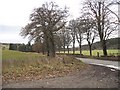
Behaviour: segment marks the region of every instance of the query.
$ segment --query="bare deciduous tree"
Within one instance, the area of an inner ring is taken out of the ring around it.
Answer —
[[[95,21],[96,19],[97,28],[101,43],[103,50],[104,57],[105,56],[107,56],[107,52],[106,41],[111,34],[112,32],[117,30],[117,25],[118,23],[116,22],[120,21],[119,17],[111,10],[110,11],[109,6],[113,5],[114,4],[120,4],[120,3],[113,0],[86,0],[85,4],[84,11],[87,11],[87,13],[90,13],[93,18],[94,16]]]
[[[55,49],[54,36],[55,32],[59,31],[62,27],[63,28],[66,22],[66,19],[68,15],[68,11],[67,8],[63,9],[59,8],[60,7],[53,2],[49,2],[51,3],[46,3],[41,6],[43,7],[35,8],[33,12],[30,16],[30,18],[31,22],[22,29],[21,34],[23,36],[28,36],[28,34],[31,38],[32,39],[39,37],[43,37],[44,38],[44,42],[46,43],[47,52],[47,56],[55,57]]]
[[[83,39],[83,35],[85,31],[83,27],[84,23],[82,22],[82,18],[80,17],[81,18],[77,18],[76,21],[76,38],[79,45],[80,55],[82,55],[82,42],[84,38]]]
[[[72,35],[73,48],[73,56],[75,53],[75,46],[76,34],[76,27],[77,25],[76,20],[72,19],[74,20],[70,20],[69,23],[68,27],[66,28],[70,29],[71,37]]]
[[[83,20],[82,21],[82,22],[84,26],[83,28],[85,37],[86,41],[87,40],[89,48],[90,54],[91,57],[92,55],[92,46],[95,39],[98,35],[98,33],[96,29],[96,24],[94,19],[89,17],[88,15],[86,18],[85,16]]]
[[[67,44],[65,44],[67,47],[68,55],[69,53],[69,47],[72,41],[72,37],[70,33],[72,33],[68,30],[70,29],[66,29],[65,34],[65,43]]]

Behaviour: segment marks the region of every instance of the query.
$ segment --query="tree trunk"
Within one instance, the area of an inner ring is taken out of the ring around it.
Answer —
[[[50,52],[49,49],[50,49],[49,44],[50,43],[46,42],[47,46],[47,55],[48,57]]]
[[[55,51],[54,42],[50,42],[50,47],[49,51],[50,49],[49,56],[51,57],[55,57]]]
[[[49,49],[50,49],[49,42],[47,34],[45,34],[45,41],[46,47],[47,55],[48,57],[50,52]]]
[[[104,40],[102,40],[102,42],[103,54],[105,56],[107,56],[107,52],[106,41]]]
[[[47,50],[47,56],[54,57],[55,57],[55,49],[54,38],[53,33],[49,30],[50,31],[46,33],[46,38]]]
[[[64,55],[66,50],[65,49],[65,45],[63,46],[64,50]]]
[[[92,45],[89,44],[89,46],[90,56],[92,56]]]
[[[103,54],[105,56],[107,56],[107,54],[106,41],[102,38],[104,37],[103,30],[104,32],[104,28],[101,28],[101,3],[99,1],[98,5],[99,4],[98,16],[99,15],[97,23],[98,23],[98,30],[100,38],[101,46],[102,44]],[[104,26],[104,22],[102,22],[102,26]],[[97,18],[97,17],[96,16],[96,18]]]
[[[82,53],[81,42],[79,44],[80,55],[82,55]]]
[[[75,53],[75,40],[73,40],[73,56]]]
[[[50,39],[49,37],[49,41],[50,49],[49,47],[50,53],[49,57],[50,56],[51,57],[55,57],[55,47],[53,35],[51,35]]]
[[[69,46],[67,45],[68,55],[69,53]]]

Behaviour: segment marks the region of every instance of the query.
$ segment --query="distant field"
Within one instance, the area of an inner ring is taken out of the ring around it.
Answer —
[[[10,50],[2,50],[2,60],[31,60],[38,59],[42,57],[44,57],[44,55],[36,53],[29,52],[25,53],[27,52],[22,52]]]
[[[116,56],[120,55],[120,50],[116,50],[114,49],[112,50],[107,50],[108,54],[108,55],[112,55]],[[100,56],[103,55],[103,51],[101,50],[92,50],[92,54],[93,56],[97,56],[97,53],[98,51]],[[84,55],[90,55],[89,52],[89,50],[83,50],[82,53]],[[80,52],[79,51],[75,51],[75,54],[80,54]],[[71,54],[74,52],[70,51],[70,55]],[[65,52],[61,51],[61,53],[63,53]],[[67,51],[64,53],[68,53]]]

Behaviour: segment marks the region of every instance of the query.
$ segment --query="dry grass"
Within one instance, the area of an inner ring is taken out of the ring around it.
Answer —
[[[35,54],[39,56],[40,57],[36,58],[37,56],[33,59],[28,59],[29,56],[24,57],[25,60],[21,59],[21,60],[14,59],[12,60],[11,58],[7,60],[8,59],[4,60],[3,61],[3,70],[2,68],[3,76],[3,84],[6,83],[18,81],[31,80],[41,79],[54,77],[58,76],[62,76],[74,71],[83,69],[86,65],[80,61],[76,60],[74,57],[62,56],[64,55],[60,56],[56,56],[56,58],[51,58],[37,54]],[[33,54],[32,52],[31,55]]]

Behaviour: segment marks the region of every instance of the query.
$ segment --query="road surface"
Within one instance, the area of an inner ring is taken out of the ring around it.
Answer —
[[[81,71],[76,72],[72,73],[69,75],[61,77],[50,78],[48,79],[38,80],[26,81],[22,82],[20,81],[21,82],[16,82],[7,84],[3,84],[3,88],[120,88],[119,85],[119,80],[118,76],[119,70],[112,71],[111,68],[100,66],[93,65],[89,65],[87,68]]]
[[[87,64],[99,65],[102,66],[109,67],[115,69],[120,70],[120,61],[115,61],[101,60],[96,59],[82,58],[76,58],[82,61]]]

